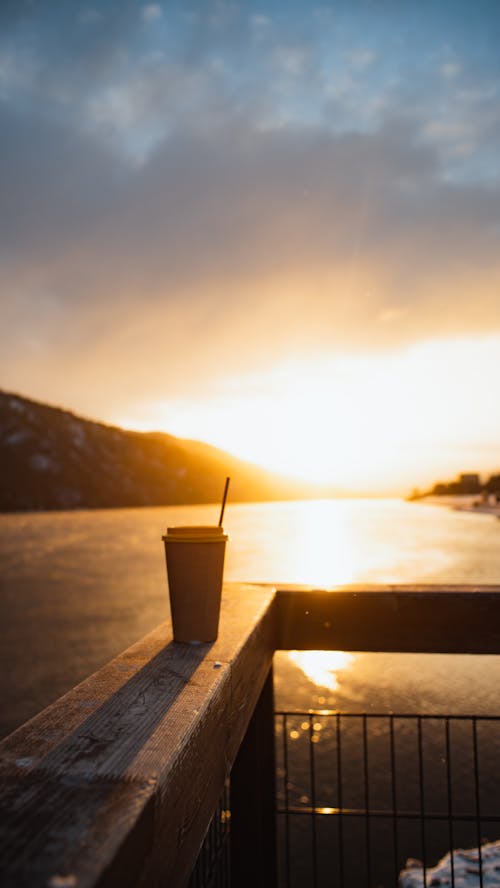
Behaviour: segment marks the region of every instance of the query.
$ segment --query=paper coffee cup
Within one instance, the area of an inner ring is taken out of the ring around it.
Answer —
[[[191,643],[212,642],[217,638],[219,620],[225,550],[227,536],[220,526],[184,526],[182,527],[168,527],[167,534],[162,537],[165,544],[165,549],[170,603],[174,641]]]

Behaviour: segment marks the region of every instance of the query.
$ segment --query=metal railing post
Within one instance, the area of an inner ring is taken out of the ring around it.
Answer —
[[[231,859],[231,887],[236,888],[276,888],[277,881],[276,830],[275,800],[276,796],[275,777],[273,671],[271,667],[231,773],[231,823],[230,827]]]

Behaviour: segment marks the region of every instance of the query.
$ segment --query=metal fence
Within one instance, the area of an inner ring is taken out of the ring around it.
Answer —
[[[471,871],[475,871],[478,886],[483,886],[482,844],[500,838],[500,717],[364,713],[348,714],[327,710],[310,710],[302,712],[276,712],[279,881],[281,888],[301,886],[340,888],[394,888],[409,858],[413,861],[421,885],[447,884],[434,879],[431,869],[452,848],[478,848]],[[451,854],[449,886],[458,884]]]
[[[220,800],[211,821],[188,884],[188,888],[230,888],[231,883],[230,876],[230,782],[227,778]]]

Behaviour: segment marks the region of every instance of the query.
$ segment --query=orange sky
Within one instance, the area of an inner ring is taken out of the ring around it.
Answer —
[[[409,4],[342,3],[316,6],[303,2],[228,3],[168,3],[32,4],[22,1],[0,9],[0,175],[2,183],[0,378],[2,387],[106,421],[198,438],[270,467],[358,492],[402,492],[460,472],[500,469],[500,422],[494,396],[500,377],[500,9],[486,0],[473,5],[423,2],[414,15]]]

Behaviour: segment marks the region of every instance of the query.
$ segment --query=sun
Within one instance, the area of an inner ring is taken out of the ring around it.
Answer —
[[[454,471],[478,470],[476,462],[469,463],[479,440],[500,440],[500,425],[492,399],[492,389],[479,380],[500,377],[500,341],[493,336],[487,340],[432,341],[392,353],[324,355],[285,361],[268,370],[219,380],[204,399],[156,401],[145,406],[142,413],[150,419],[141,426],[164,430],[174,435],[206,441],[241,458],[282,474],[304,480],[334,485],[347,492],[404,493],[425,480],[436,480],[443,471],[448,478]]]

